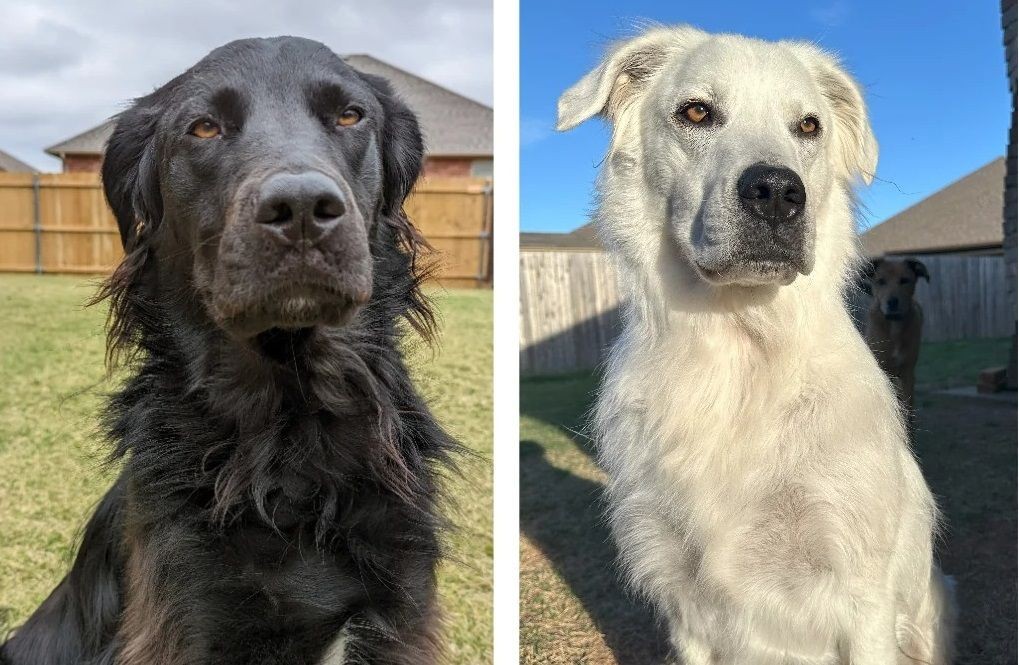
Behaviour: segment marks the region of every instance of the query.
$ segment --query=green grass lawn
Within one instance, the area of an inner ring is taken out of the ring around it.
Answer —
[[[595,463],[585,421],[598,380],[590,373],[524,379],[521,388],[521,610],[521,663],[618,663],[638,665],[655,662],[666,654],[666,639],[648,608],[628,597],[616,574],[614,548],[602,518],[601,492],[606,478]],[[932,343],[923,347],[918,368],[918,423],[914,446],[927,479],[945,514],[946,526],[938,553],[943,569],[956,578],[960,615],[957,665],[1016,663],[1016,514],[1016,405],[938,394],[933,389],[974,384],[978,370],[1006,362],[1009,340],[983,340],[970,342]]]
[[[94,291],[95,280],[56,276],[0,275],[0,442],[0,591],[0,632],[18,624],[38,605],[64,574],[73,555],[77,533],[113,477],[101,467],[106,445],[97,429],[97,415],[104,397],[116,384],[106,380],[103,365],[103,308],[83,309],[82,304]],[[485,290],[432,291],[441,315],[442,343],[435,355],[419,341],[410,343],[410,360],[416,380],[440,419],[478,457],[462,461],[463,477],[450,479],[449,493],[458,500],[450,512],[459,529],[449,537],[453,560],[440,571],[440,591],[447,617],[451,662],[466,664],[491,662],[492,519],[491,482],[492,419],[491,354],[492,294]]]

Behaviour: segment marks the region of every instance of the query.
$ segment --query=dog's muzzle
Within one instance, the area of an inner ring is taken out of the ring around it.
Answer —
[[[241,198],[248,203],[238,206],[237,215],[227,226],[220,244],[213,290],[215,315],[221,325],[239,336],[250,337],[272,328],[297,329],[320,325],[343,326],[372,295],[372,263],[365,220],[354,200],[351,190],[342,179],[316,170],[275,172],[249,185]]]
[[[701,269],[710,281],[723,284],[755,285],[791,283],[799,273],[808,274],[812,266],[807,247],[806,190],[800,177],[789,168],[764,164],[754,164],[744,170],[737,181],[735,195],[738,200],[738,212],[734,215],[728,235],[730,246],[725,263]]]

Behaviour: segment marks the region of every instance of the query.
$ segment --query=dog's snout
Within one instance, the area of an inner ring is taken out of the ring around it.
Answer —
[[[801,178],[789,168],[756,164],[746,169],[739,178],[737,185],[738,193],[742,204],[749,212],[773,225],[794,220],[802,214],[806,200],[806,192]]]
[[[306,241],[313,244],[333,230],[346,212],[346,204],[339,186],[334,180],[321,173],[313,171],[302,173],[281,173],[271,176],[263,183],[259,193],[256,221],[283,239],[290,242]]]
[[[889,297],[886,302],[887,309],[891,311],[897,311],[899,307],[899,299],[896,297]]]

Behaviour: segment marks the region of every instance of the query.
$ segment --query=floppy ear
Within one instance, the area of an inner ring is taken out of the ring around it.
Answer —
[[[596,115],[604,113],[609,119],[614,119],[620,110],[660,69],[665,63],[669,54],[686,46],[703,36],[703,32],[687,26],[677,26],[668,28],[655,28],[629,40],[620,42],[611,47],[599,66],[587,74],[565,92],[559,98],[557,128],[560,132],[569,130]]]
[[[154,106],[143,105],[145,100],[140,100],[136,105],[118,116],[115,129],[107,145],[102,168],[102,180],[107,199],[117,221],[124,248],[129,251],[139,243],[142,235],[149,235],[162,219],[162,201],[159,184],[155,142],[155,131],[160,115]]]
[[[137,101],[133,107],[118,116],[115,129],[107,144],[102,169],[102,179],[106,197],[118,224],[125,256],[88,304],[97,304],[108,299],[106,361],[110,371],[118,364],[122,351],[130,357],[136,349],[142,330],[153,319],[145,298],[141,294],[150,252],[150,238],[162,219],[163,209],[159,181],[155,141],[156,129],[161,113],[158,91]]]
[[[866,107],[859,85],[848,75],[834,56],[810,44],[798,43],[787,43],[812,73],[831,108],[834,122],[832,142],[842,178],[848,182],[859,176],[866,185],[871,183],[877,168],[878,146],[869,121]]]
[[[917,278],[923,278],[930,282],[930,279],[928,271],[925,265],[921,261],[914,259],[906,259],[905,262],[915,274]]]
[[[383,166],[383,190],[382,213],[387,216],[398,216],[405,200],[419,177],[423,162],[424,152],[421,134],[416,116],[393,92],[388,82],[380,77],[358,72],[372,87],[383,108],[385,119],[380,142]]]

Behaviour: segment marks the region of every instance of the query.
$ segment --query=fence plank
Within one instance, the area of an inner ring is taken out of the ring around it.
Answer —
[[[522,374],[551,374],[592,368],[599,362],[618,332],[620,294],[610,257],[599,251],[524,251],[520,255],[520,365]],[[1013,332],[1012,307],[1008,295],[1004,260],[999,256],[918,255],[930,272],[930,283],[920,280],[915,297],[925,312],[924,341],[941,341],[1009,336]],[[861,330],[870,298],[857,290],[849,296],[850,307]]]
[[[110,271],[123,256],[116,222],[105,201],[98,173],[39,174],[39,229],[36,235],[33,174],[0,173],[0,271],[32,271],[36,269],[36,253],[38,249],[42,272],[69,273],[104,273]],[[485,286],[491,284],[492,180],[485,178],[455,178],[429,177],[420,181],[405,204],[408,215],[437,252],[435,259],[439,265],[437,279],[448,286]]]

